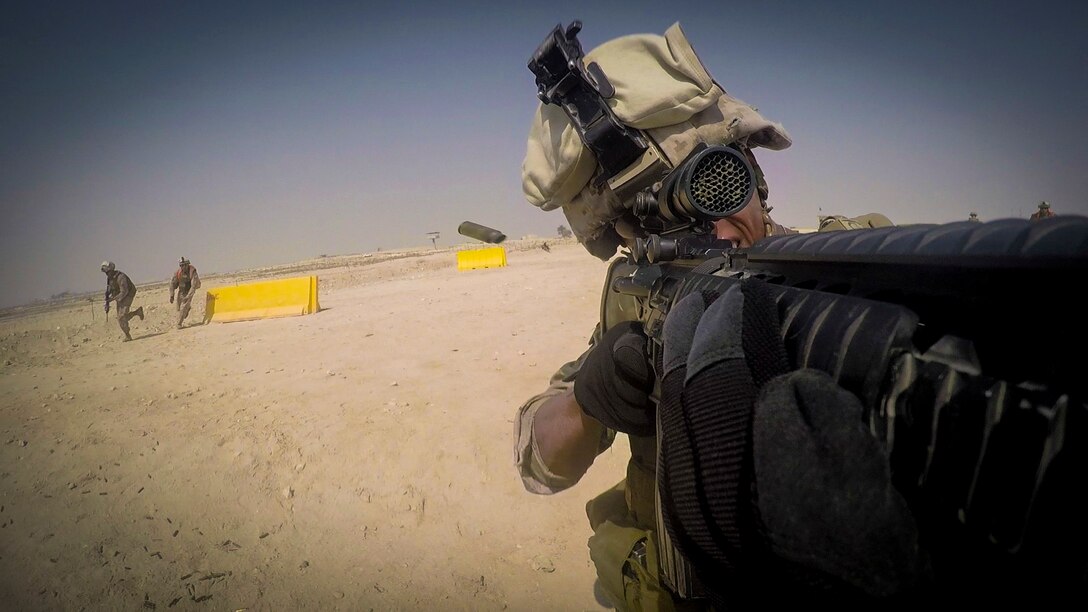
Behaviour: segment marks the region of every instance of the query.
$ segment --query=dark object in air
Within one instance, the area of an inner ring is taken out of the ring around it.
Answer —
[[[469,221],[465,221],[458,226],[458,233],[465,236],[479,240],[486,243],[498,244],[504,241],[506,237],[503,233],[498,230],[491,228]]]

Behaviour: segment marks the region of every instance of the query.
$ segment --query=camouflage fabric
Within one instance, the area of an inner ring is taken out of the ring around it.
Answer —
[[[178,268],[171,279],[170,291],[172,296],[176,289],[181,296],[200,287],[200,281],[199,276],[195,267],[190,264],[186,266]]]
[[[133,298],[129,297],[124,300],[116,304],[115,311],[119,326],[127,339],[131,339],[130,328],[129,322],[133,317],[142,315],[142,308],[135,310],[130,310]]]
[[[587,515],[594,533],[589,542],[592,558],[603,586],[618,610],[705,610],[700,602],[674,600],[657,578],[655,497],[656,493],[656,438],[629,437],[632,454],[625,479],[587,504]],[[552,377],[546,390],[532,397],[518,408],[514,429],[514,462],[526,491],[538,494],[553,494],[571,487],[575,481],[555,475],[540,458],[536,448],[533,433],[535,415],[546,399],[572,390],[576,375],[587,354],[603,335],[603,331],[618,322],[638,317],[637,302],[631,298],[608,291],[612,278],[630,271],[631,266],[618,257],[610,266],[602,294],[600,321],[590,338],[588,349],[575,360],[564,364]],[[872,213],[858,217],[830,216],[828,223],[821,223],[820,231],[838,231],[894,225],[885,215]],[[610,448],[617,432],[606,430],[599,445],[598,454]],[[794,231],[771,222],[772,236]],[[641,559],[636,568],[631,565],[632,559]]]
[[[610,568],[599,574],[599,580],[602,588],[617,610],[637,612],[649,611],[664,612],[681,612],[710,609],[700,602],[675,599],[660,581],[659,557],[657,551],[657,537],[653,531],[606,519],[594,528],[594,534],[587,540],[591,558],[596,568]]]
[[[125,273],[115,270],[107,274],[110,299],[114,301],[117,320],[119,325],[127,340],[131,340],[129,321],[134,317],[144,318],[142,307],[131,311],[131,306],[137,290],[135,285]]]
[[[200,286],[200,280],[196,268],[190,264],[177,270],[171,280],[170,291],[172,298],[176,290],[178,295],[175,303],[177,314],[176,327],[180,328],[190,312],[192,300],[197,290]]]
[[[855,217],[849,217],[838,215],[834,215],[822,217],[817,231],[835,231],[860,229],[882,227],[888,227],[894,225],[886,216],[878,213],[871,213]]]
[[[136,286],[125,273],[118,270],[114,270],[107,274],[107,283],[110,299],[119,302],[127,300],[131,303],[131,296],[134,296],[136,292]]]
[[[589,351],[601,337],[599,325],[591,336],[589,346],[584,353],[576,359],[561,366],[551,378],[547,389],[532,397],[519,407],[514,422],[514,462],[526,491],[537,494],[550,495],[571,487],[576,482],[556,475],[540,460],[533,434],[533,424],[537,411],[547,399],[573,390],[574,378]],[[608,449],[614,441],[615,432],[606,430],[599,447],[598,454]]]
[[[619,322],[638,319],[638,302],[631,297],[609,292],[612,279],[629,273],[634,268],[618,257],[610,264],[603,287],[601,303],[600,321],[591,334],[587,349],[576,359],[563,365],[551,378],[547,390],[532,397],[519,408],[515,421],[515,464],[526,490],[539,494],[552,494],[570,487],[574,482],[556,475],[540,460],[532,433],[536,412],[547,399],[573,390],[574,378],[588,354],[600,339],[605,331]],[[599,447],[598,454],[611,446],[615,437],[615,431],[606,430]]]
[[[192,300],[193,298],[192,294],[187,294],[176,299],[175,303],[177,314],[176,327],[180,328],[187,317],[190,313]]]
[[[663,36],[642,34],[621,37],[607,42],[586,54],[585,63],[597,62],[617,92],[607,103],[624,124],[642,131],[651,142],[651,155],[661,155],[669,165],[676,166],[700,143],[725,144],[744,139],[748,146],[782,150],[792,143],[785,129],[761,116],[755,108],[726,93],[702,64],[678,23],[673,25]],[[522,170],[523,191],[528,201],[543,210],[562,208],[574,234],[593,254],[606,260],[614,254],[619,239],[610,233],[612,224],[626,209],[606,184],[598,186],[590,182],[598,165],[559,106],[540,104],[532,123]],[[593,242],[601,240],[605,243],[594,249]]]

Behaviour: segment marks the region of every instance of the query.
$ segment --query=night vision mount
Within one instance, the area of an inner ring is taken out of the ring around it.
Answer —
[[[607,183],[626,208],[637,218],[648,237],[637,239],[630,253],[636,260],[667,261],[700,257],[732,247],[731,242],[714,239],[713,222],[739,212],[747,205],[756,189],[755,172],[745,153],[733,147],[698,145],[674,169],[648,136],[622,122],[607,103],[617,92],[597,62],[584,63],[584,53],[577,35],[583,24],[575,20],[565,30],[558,24],[533,53],[527,67],[536,75],[539,99],[545,104],[555,104],[563,109],[584,145],[593,153],[603,172],[597,175],[596,185]]]
[[[581,21],[573,21],[565,31],[558,24],[531,56],[528,66],[536,77],[539,99],[546,104],[557,104],[566,112],[582,141],[593,153],[604,172],[601,180],[607,180],[625,169],[641,156],[648,146],[639,132],[628,127],[618,119],[605,100],[615,96],[615,90],[600,67],[594,62],[584,66],[584,53],[577,35],[582,26]]]

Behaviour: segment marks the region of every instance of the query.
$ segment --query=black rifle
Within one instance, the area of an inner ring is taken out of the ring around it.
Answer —
[[[706,290],[722,292],[743,278],[759,278],[775,286],[786,346],[795,367],[823,369],[862,401],[870,431],[888,447],[893,480],[913,509],[939,578],[947,575],[961,587],[1063,586],[1088,581],[1088,507],[1077,486],[1088,471],[1086,394],[1088,322],[1076,297],[1074,283],[1088,278],[1088,218],[1065,216],[1038,222],[1006,220],[982,224],[970,222],[770,237],[745,250],[713,238],[713,223],[748,206],[760,181],[741,142],[697,146],[676,166],[659,160],[638,171],[651,137],[622,123],[607,103],[617,93],[599,66],[584,63],[577,22],[549,33],[529,61],[542,103],[559,105],[601,167],[595,182],[630,173],[637,177],[611,187],[643,237],[630,246],[627,260],[611,266],[600,319],[604,330],[623,320],[641,320],[651,340],[651,352],[660,355],[663,322],[672,305],[690,293]],[[680,596],[698,594],[687,564],[660,529],[663,577]]]
[[[699,234],[640,242],[610,268],[601,323],[605,329],[623,320],[641,320],[651,340],[651,352],[660,355],[663,322],[672,305],[689,293],[710,290],[722,293],[743,278],[763,279],[775,289],[785,343],[794,367],[823,369],[862,401],[870,432],[887,445],[893,481],[914,512],[937,577],[967,592],[977,586],[999,591],[1083,585],[1088,578],[1088,505],[1081,490],[1088,468],[1088,356],[1088,320],[1074,284],[1088,278],[1088,217],[1063,216],[1039,222],[1009,219],[980,224],[970,222],[775,236],[744,250]],[[700,586],[662,528],[661,563],[666,582],[681,596],[698,596]]]

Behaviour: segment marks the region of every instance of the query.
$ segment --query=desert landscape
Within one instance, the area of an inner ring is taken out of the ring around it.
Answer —
[[[547,498],[525,492],[513,467],[513,417],[518,404],[544,388],[556,367],[580,354],[595,323],[605,266],[573,242],[507,241],[508,267],[458,272],[452,249],[323,258],[291,265],[205,278],[187,328],[176,331],[165,284],[141,285],[133,306],[145,306],[146,320],[132,320],[133,342],[124,344],[115,319],[103,320],[100,298],[10,310],[0,320],[0,600],[11,610],[265,610],[316,609],[601,610],[588,553],[584,502],[622,478],[629,450],[621,437],[574,489]],[[204,290],[253,279],[318,274],[322,311],[311,316],[202,325]],[[202,271],[214,265],[194,255],[193,263]]]

